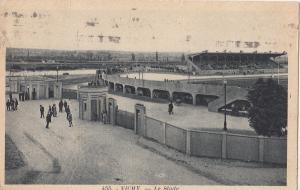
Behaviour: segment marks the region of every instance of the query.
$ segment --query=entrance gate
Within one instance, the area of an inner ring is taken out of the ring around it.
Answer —
[[[117,107],[116,100],[112,98],[109,98],[108,100],[107,109],[107,113],[108,115],[107,120],[108,118],[108,123],[114,125],[116,124],[116,109]]]
[[[91,120],[93,121],[97,121],[97,100],[91,100]]]

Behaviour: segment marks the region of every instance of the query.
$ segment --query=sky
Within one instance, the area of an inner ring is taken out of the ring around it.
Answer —
[[[288,38],[295,37],[298,26],[296,18],[297,4],[293,3],[262,3],[258,4],[254,2],[243,3],[223,2],[168,1],[156,1],[152,0],[146,1],[89,1],[83,4],[78,1],[69,0],[37,1],[1,1],[5,6],[0,11],[0,18],[5,24],[1,33],[7,47],[55,49],[78,50],[107,50],[165,52],[173,51],[178,52],[223,51],[240,51],[251,52],[256,51],[263,52],[267,51],[278,52],[286,51],[290,46]]]

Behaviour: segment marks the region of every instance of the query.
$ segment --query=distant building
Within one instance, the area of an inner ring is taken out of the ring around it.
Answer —
[[[62,96],[62,82],[58,82],[54,79],[52,79],[41,77],[36,76],[26,77],[21,76],[19,77],[9,77],[7,78],[10,92],[15,93],[23,94],[28,98],[25,98],[31,100],[46,99],[51,98],[60,99]]]
[[[271,52],[257,53],[259,52],[242,52],[244,51],[236,52],[212,52],[204,51],[202,52],[188,55],[188,62],[196,72],[200,73],[202,71],[209,71],[216,70],[230,72],[240,72],[242,69],[242,72],[249,70],[256,71],[273,72],[272,70],[276,68],[280,69],[284,72],[287,72],[283,65],[273,60],[278,57],[286,54],[286,52],[281,53]]]

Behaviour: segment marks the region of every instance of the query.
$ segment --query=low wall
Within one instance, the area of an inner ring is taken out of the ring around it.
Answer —
[[[190,154],[196,156],[203,156],[210,157],[221,158],[222,154],[222,134],[205,132],[199,132],[193,131],[192,133],[191,131],[190,144],[191,142]]]
[[[287,143],[286,139],[270,138],[266,138],[264,139],[263,152],[263,159],[269,162],[275,163],[279,163],[284,164],[287,162]]]
[[[62,92],[62,98],[65,99],[77,99],[77,90],[69,89],[64,89],[63,87]]]
[[[257,137],[245,136],[241,136],[228,134],[227,137],[226,149],[227,151],[227,158],[232,159],[236,159],[248,161],[259,161],[259,140]]]
[[[134,114],[126,111],[118,110],[116,113],[116,124],[125,128],[129,129],[134,130]]]
[[[166,123],[166,128],[165,133],[166,131],[165,137],[166,137],[165,141],[168,146],[173,148],[181,152],[186,152],[186,130],[182,129]]]
[[[150,117],[145,116],[145,119],[139,124],[146,131],[140,134],[146,138],[152,139],[160,143],[184,153],[188,155],[203,157],[210,157],[222,159],[229,159],[247,161],[262,162],[264,163],[287,164],[287,138],[283,137],[271,137],[253,136],[234,134],[223,132],[215,132],[183,129]],[[132,129],[134,128],[134,121],[135,114],[119,110],[117,113],[117,125]]]
[[[148,117],[146,117],[146,127],[147,125],[146,132],[146,137],[153,139],[161,143],[165,143],[165,139],[164,141],[165,135],[165,124],[162,122],[158,120]]]

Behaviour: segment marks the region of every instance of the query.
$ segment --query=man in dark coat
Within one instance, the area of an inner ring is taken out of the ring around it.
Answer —
[[[59,105],[59,112],[63,112],[62,111],[64,105],[62,100],[60,100]]]
[[[53,114],[52,109],[50,104],[49,107],[47,115],[51,116],[50,117],[50,121],[51,123],[51,118]]]
[[[16,97],[15,102],[15,110],[19,109],[18,108],[18,101]]]
[[[51,115],[49,114],[47,114],[46,119],[46,128],[49,128],[49,124],[51,121]]]
[[[67,115],[67,120],[68,118],[68,117],[71,112],[69,106],[69,104],[66,109],[65,108]]]
[[[69,113],[67,118],[69,122],[69,127],[73,126],[72,121],[72,115],[73,114]]]
[[[64,104],[65,112],[67,108],[67,101],[65,99],[63,106]]]
[[[15,111],[15,103],[13,99],[11,99],[10,102],[11,110],[14,111]]]
[[[8,99],[6,103],[7,111],[10,111],[10,100]]]
[[[168,109],[169,115],[173,114],[173,105],[172,100],[169,104],[169,108]]]
[[[40,115],[41,113],[40,118],[44,118],[44,108],[41,104],[40,107]]]

